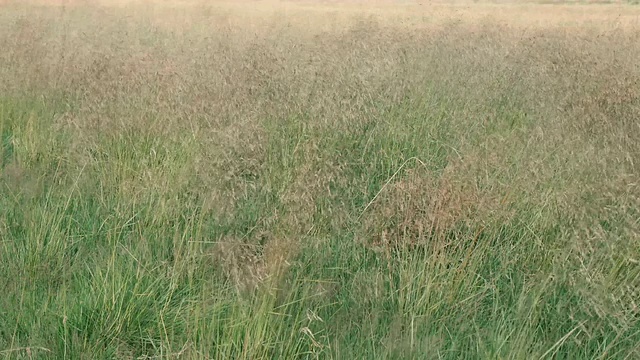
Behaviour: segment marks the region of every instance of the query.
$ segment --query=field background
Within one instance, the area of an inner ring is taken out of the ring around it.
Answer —
[[[640,352],[640,8],[625,4],[345,1],[252,2],[154,1],[4,1],[0,12],[0,359],[636,359]]]

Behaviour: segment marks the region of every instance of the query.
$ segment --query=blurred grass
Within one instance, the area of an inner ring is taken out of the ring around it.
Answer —
[[[619,359],[640,357],[640,287],[639,134],[638,60],[640,31],[631,23],[603,16],[601,23],[567,20],[523,26],[494,17],[429,18],[407,13],[355,13],[293,7],[264,13],[210,5],[132,4],[123,7],[97,6],[41,7],[13,4],[0,15],[0,131],[2,143],[0,189],[0,357],[9,359],[118,358],[256,359],[267,358],[446,358],[513,359],[552,358]]]

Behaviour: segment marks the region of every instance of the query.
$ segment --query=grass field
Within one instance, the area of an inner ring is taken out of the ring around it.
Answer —
[[[0,359],[640,359],[640,9],[629,5],[505,4],[326,1],[258,2],[33,0],[3,2],[0,14]]]

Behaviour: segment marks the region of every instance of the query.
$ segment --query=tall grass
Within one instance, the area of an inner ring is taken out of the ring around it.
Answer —
[[[5,5],[0,13],[0,275],[0,357],[8,359],[172,359],[415,358],[542,359],[551,358],[620,359],[640,357],[640,169],[639,30],[630,17],[611,17],[611,8],[580,8],[591,15],[545,17],[526,7],[476,5],[469,10],[433,4],[434,13],[414,7],[378,8],[260,5],[246,7],[184,3],[129,3],[93,5],[78,2],[65,6]]]

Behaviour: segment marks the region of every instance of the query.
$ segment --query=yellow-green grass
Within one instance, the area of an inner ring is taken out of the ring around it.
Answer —
[[[640,357],[640,67],[640,10],[630,6],[596,5],[441,4],[270,2],[230,3],[62,0],[4,4],[0,19],[0,358],[13,359],[551,359],[631,359]]]

